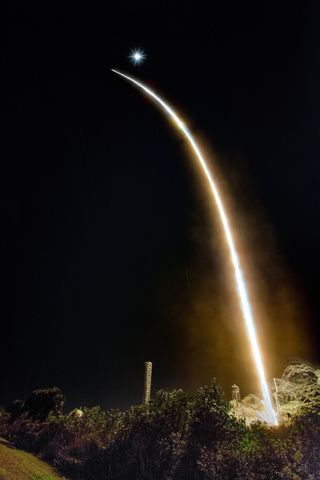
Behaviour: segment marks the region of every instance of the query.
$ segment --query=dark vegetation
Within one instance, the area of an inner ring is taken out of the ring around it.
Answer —
[[[0,434],[19,448],[34,453],[49,462],[68,478],[80,480],[188,480],[225,480],[320,479],[320,409],[314,406],[309,412],[306,408],[287,423],[277,428],[270,428],[255,422],[249,428],[244,422],[230,414],[230,404],[224,400],[220,386],[214,380],[210,385],[202,387],[195,395],[186,394],[181,390],[159,391],[148,406],[134,406],[125,411],[114,410],[104,411],[99,407],[75,410],[68,414],[63,413],[63,395],[58,388],[35,391],[26,402],[13,402],[0,416]]]

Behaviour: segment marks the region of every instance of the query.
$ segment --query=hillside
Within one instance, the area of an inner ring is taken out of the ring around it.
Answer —
[[[0,480],[62,480],[62,477],[56,474],[53,468],[49,466],[44,462],[30,454],[22,451],[10,448],[0,440]]]

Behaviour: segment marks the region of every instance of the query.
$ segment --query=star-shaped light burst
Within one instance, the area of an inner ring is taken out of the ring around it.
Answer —
[[[146,59],[146,55],[144,51],[142,49],[138,48],[136,49],[132,49],[130,53],[129,57],[131,61],[134,65],[138,65],[142,63]]]

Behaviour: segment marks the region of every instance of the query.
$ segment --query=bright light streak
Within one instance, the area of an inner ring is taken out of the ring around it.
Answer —
[[[150,88],[133,78],[119,71],[112,69],[112,71],[129,81],[138,87],[154,100],[168,115],[182,132],[184,136],[189,143],[202,169],[209,184],[212,195],[216,205],[223,228],[230,255],[231,262],[233,266],[235,279],[241,310],[255,363],[258,376],[265,409],[263,417],[270,425],[278,425],[277,417],[273,407],[269,390],[266,379],[262,358],[259,347],[253,315],[249,299],[245,280],[241,268],[239,257],[237,253],[228,218],[215,181],[210,171],[207,163],[196,141],[189,130],[174,110]]]

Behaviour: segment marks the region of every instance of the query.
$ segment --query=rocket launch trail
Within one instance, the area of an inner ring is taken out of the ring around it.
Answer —
[[[211,194],[223,228],[225,239],[228,249],[232,266],[241,310],[252,352],[259,381],[264,404],[264,419],[271,425],[277,425],[278,423],[276,414],[273,407],[270,393],[266,379],[264,367],[257,337],[253,314],[249,299],[247,288],[235,244],[230,225],[224,205],[214,177],[210,170],[207,162],[200,148],[192,134],[176,112],[160,97],[152,90],[144,84],[134,78],[112,68],[112,72],[122,77],[136,86],[154,101],[168,116],[174,123],[190,146],[195,158],[199,164],[204,174],[209,185]]]

